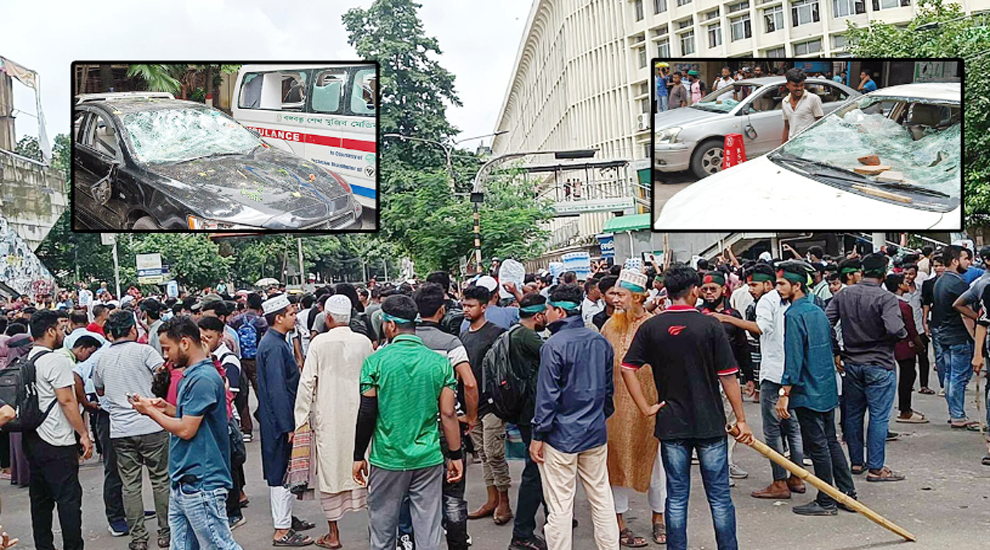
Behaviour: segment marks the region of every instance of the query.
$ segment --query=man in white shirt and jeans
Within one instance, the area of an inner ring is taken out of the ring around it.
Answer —
[[[67,316],[56,311],[40,310],[32,315],[30,325],[34,346],[27,357],[35,359],[39,407],[47,416],[37,430],[24,433],[24,449],[32,472],[29,492],[34,543],[37,550],[54,550],[52,518],[54,507],[58,506],[59,521],[65,550],[82,550],[84,546],[81,525],[82,489],[78,479],[79,455],[75,434],[79,435],[86,460],[92,456],[93,445],[82,417],[74,391],[73,364],[66,355],[51,352],[63,346]]]
[[[824,116],[821,99],[818,95],[806,92],[805,87],[806,73],[798,68],[791,68],[786,73],[786,88],[790,94],[783,99],[782,110],[784,125],[782,144],[796,136],[805,129]]]

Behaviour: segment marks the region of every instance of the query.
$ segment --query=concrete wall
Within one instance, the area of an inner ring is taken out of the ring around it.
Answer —
[[[10,227],[31,249],[35,250],[68,207],[68,185],[58,170],[0,149],[0,213]]]

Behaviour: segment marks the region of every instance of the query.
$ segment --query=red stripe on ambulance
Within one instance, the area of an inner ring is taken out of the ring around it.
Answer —
[[[289,131],[247,126],[247,128],[257,131],[261,137],[301,143],[309,143],[324,146],[369,152],[376,152],[376,142],[370,141],[348,139]]]

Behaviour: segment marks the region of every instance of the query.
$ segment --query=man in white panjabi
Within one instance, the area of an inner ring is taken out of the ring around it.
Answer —
[[[366,507],[367,489],[353,481],[351,473],[356,426],[353,420],[360,403],[360,375],[363,362],[373,351],[370,339],[349,329],[351,302],[346,296],[336,295],[327,299],[325,306],[327,332],[320,334],[311,341],[300,380],[294,412],[296,430],[309,422],[316,444],[316,464],[321,505],[328,521],[329,532],[316,543],[322,546],[336,549],[341,545],[337,521],[348,511],[356,511]]]

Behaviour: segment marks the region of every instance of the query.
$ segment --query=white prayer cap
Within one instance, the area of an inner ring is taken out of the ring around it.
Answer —
[[[476,281],[476,285],[483,287],[487,289],[491,292],[494,292],[498,287],[498,283],[493,277],[489,276],[482,276]]]
[[[325,301],[324,310],[327,315],[350,315],[352,308],[351,300],[346,296],[338,294],[330,297]]]
[[[762,261],[770,262],[772,258],[771,252],[765,251],[759,255],[759,260],[764,260]]]
[[[262,306],[264,315],[268,315],[272,313],[276,313],[289,307],[290,303],[287,296],[283,294],[267,300],[263,302]]]

